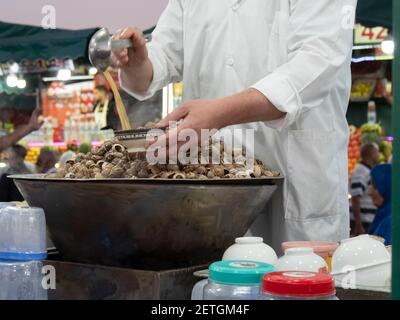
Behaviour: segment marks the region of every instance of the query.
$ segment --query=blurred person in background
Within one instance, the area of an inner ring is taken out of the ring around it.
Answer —
[[[68,161],[74,159],[76,155],[76,153],[70,150],[68,150],[62,154],[59,161],[59,164],[61,167],[65,165]]]
[[[352,197],[351,201],[352,205],[352,219],[351,223],[352,229],[352,234],[357,236],[366,233],[368,230],[375,217],[376,212],[376,208],[371,198],[368,193],[371,181],[371,171],[379,162],[379,151],[377,147],[372,144],[367,144],[362,147],[361,154],[362,161],[358,165],[351,176],[350,187],[350,193]]]
[[[19,127],[12,133],[4,137],[0,138],[0,152],[4,151],[32,132],[38,130],[42,126],[43,122],[41,115],[41,110],[37,107],[33,112],[30,119],[29,123],[25,125]]]
[[[113,95],[105,86],[97,86],[94,91],[96,99],[96,104],[93,111],[95,116],[95,120],[98,125],[100,129],[104,130],[109,129],[114,129],[114,130],[118,129],[119,122],[116,113],[115,104],[114,100]]]
[[[25,201],[15,185],[13,180],[8,178],[8,176],[16,174],[29,174],[33,173],[31,169],[27,166],[24,160],[27,154],[27,150],[23,146],[19,145],[15,145],[7,150],[7,156],[9,165],[3,174],[0,179],[0,202]]]
[[[374,204],[378,209],[374,220],[368,231],[368,233],[385,239],[385,245],[391,245],[391,213],[392,209],[391,204],[391,194],[392,172],[392,165],[388,164],[377,166],[371,171],[371,176],[372,184],[369,190],[369,194],[372,199]]]
[[[56,171],[56,167],[55,167],[58,162],[59,157],[57,153],[54,151],[49,149],[43,148],[39,156],[36,164],[38,173],[44,174],[48,174],[55,173]]]

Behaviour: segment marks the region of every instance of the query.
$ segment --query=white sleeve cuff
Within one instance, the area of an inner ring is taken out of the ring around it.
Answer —
[[[276,129],[281,130],[288,127],[294,123],[298,117],[302,108],[302,104],[301,99],[297,91],[288,78],[277,73],[272,73],[255,84],[251,88],[255,89],[262,93],[278,110],[286,114],[286,116],[280,119],[265,122],[266,126]]]

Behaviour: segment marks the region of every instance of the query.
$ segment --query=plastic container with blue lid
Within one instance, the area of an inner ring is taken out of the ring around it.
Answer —
[[[260,289],[263,276],[275,271],[274,266],[265,263],[253,261],[220,261],[212,264],[209,268],[209,282],[204,289],[204,300],[257,300],[260,295]]]

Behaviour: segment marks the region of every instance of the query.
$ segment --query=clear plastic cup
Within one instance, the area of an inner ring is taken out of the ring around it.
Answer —
[[[30,208],[8,207],[0,210],[0,260],[28,261],[35,260],[43,260],[47,258],[47,249],[46,226],[44,211],[39,208]]]
[[[0,300],[47,300],[47,290],[43,288],[42,281],[43,277],[42,272],[43,263],[39,261],[31,261],[27,262],[15,261],[0,261]]]

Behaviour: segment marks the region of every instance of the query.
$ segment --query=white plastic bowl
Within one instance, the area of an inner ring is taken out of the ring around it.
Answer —
[[[391,277],[392,265],[390,261],[385,263],[354,270],[350,268],[345,272],[338,274],[334,274],[335,282],[336,286],[346,289],[353,289],[373,291],[384,292],[391,293]]]
[[[337,273],[339,274],[345,272],[350,267],[357,269],[370,267],[392,261],[391,260],[391,256],[383,243],[367,235],[364,235],[350,239],[343,240],[333,256],[332,263],[332,273]]]
[[[235,240],[235,244],[228,248],[225,252],[223,256],[222,260],[246,260],[262,262],[272,265],[276,265],[278,258],[274,250],[269,246],[263,242],[263,238],[251,237],[244,237],[242,238],[238,238]]]
[[[299,271],[320,273],[328,273],[328,267],[326,261],[318,255],[313,252],[315,251],[311,248],[294,248],[285,250],[285,255],[279,259],[276,265],[277,271]]]
[[[336,284],[340,287],[352,289],[383,291],[390,291],[391,273],[391,254],[386,248],[383,243],[367,235],[357,237],[342,241],[340,246],[334,253],[332,261],[332,274],[335,278]]]

